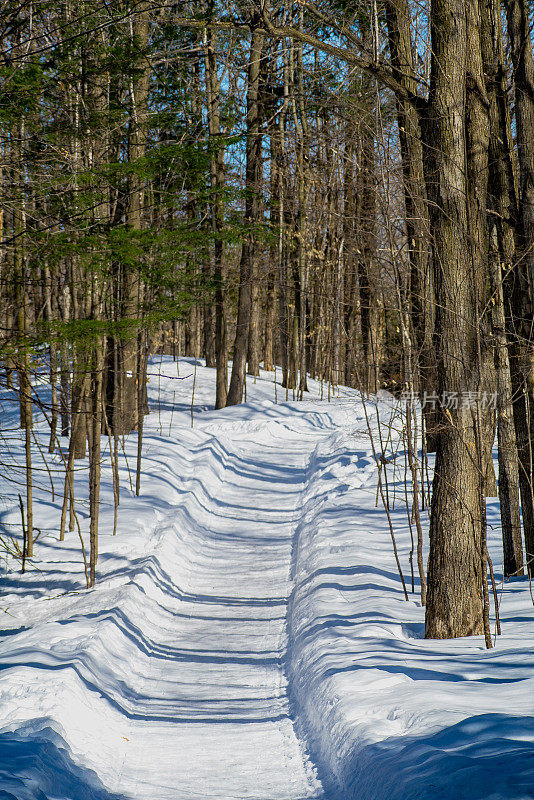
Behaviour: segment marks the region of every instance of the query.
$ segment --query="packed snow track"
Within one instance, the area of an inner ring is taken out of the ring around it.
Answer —
[[[287,695],[284,662],[287,636],[286,621],[293,543],[311,449],[320,430],[293,431],[275,421],[264,425],[215,425],[217,439],[208,429],[183,432],[176,446],[186,458],[159,462],[175,502],[160,501],[146,551],[125,563],[119,552],[102,554],[103,574],[95,591],[33,603],[41,625],[14,632],[2,649],[2,669],[12,672],[7,691],[18,692],[29,721],[4,743],[20,759],[30,734],[35,748],[35,780],[45,795],[34,795],[30,786],[14,785],[12,797],[74,797],[105,797],[187,800],[195,798],[274,800],[302,800],[324,796],[316,771],[295,731]],[[65,752],[61,734],[69,741],[69,749],[97,773],[60,760],[54,752],[52,730],[56,731],[56,753]],[[129,536],[136,532],[122,526],[122,546],[128,556]],[[38,761],[48,759],[49,785],[45,785]]]
[[[223,453],[226,464],[217,483],[194,490],[197,519],[204,517],[205,527],[201,546],[190,541],[186,558],[190,557],[179,582],[173,579],[173,563],[179,562],[184,543],[179,534],[181,523],[174,521],[177,509],[159,521],[162,531],[169,528],[175,535],[169,538],[166,553],[152,576],[147,569],[136,578],[138,585],[151,592],[151,621],[135,637],[146,653],[128,712],[130,725],[117,787],[128,796],[154,798],[243,798],[300,800],[322,796],[320,786],[295,734],[289,710],[283,666],[286,634],[285,626],[295,509],[299,508],[308,441],[293,437],[288,440],[287,430],[268,445],[241,434],[238,451]],[[129,662],[131,644],[127,642],[121,657]]]

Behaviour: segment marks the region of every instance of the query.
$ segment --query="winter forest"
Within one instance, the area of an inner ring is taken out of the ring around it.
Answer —
[[[534,297],[534,7],[529,0],[185,0],[1,0],[0,19],[0,797],[13,800],[523,800],[534,798]]]

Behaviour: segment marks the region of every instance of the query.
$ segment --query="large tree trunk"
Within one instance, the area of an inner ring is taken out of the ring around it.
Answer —
[[[459,397],[458,407],[440,408],[441,431],[438,442],[431,511],[426,622],[426,638],[449,638],[483,633],[483,586],[485,557],[483,493],[481,489],[482,441],[478,402],[474,410],[464,399],[480,393],[482,362],[477,328],[480,318],[481,302],[478,270],[485,272],[483,260],[487,253],[484,221],[485,195],[474,197],[474,191],[483,189],[487,174],[487,131],[475,129],[485,109],[477,25],[478,7],[476,0],[469,0],[467,7],[463,0],[432,0],[432,68],[429,113],[425,126],[425,142],[427,149],[427,190],[429,195],[433,236],[433,265],[437,307],[435,341],[438,370],[438,392]],[[475,188],[468,185],[477,167],[482,170]],[[482,230],[476,229],[482,218]]]

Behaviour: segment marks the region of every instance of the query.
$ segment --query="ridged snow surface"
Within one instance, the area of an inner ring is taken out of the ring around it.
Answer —
[[[57,541],[61,496],[59,458],[55,499],[50,496],[48,472],[37,473],[35,521],[42,529],[33,564],[23,577],[9,561],[0,584],[0,799],[31,800],[405,800],[447,798],[522,800],[534,797],[534,615],[524,579],[505,585],[501,609],[504,634],[493,651],[485,651],[481,638],[433,643],[421,638],[424,615],[415,593],[405,602],[391,549],[389,530],[377,496],[377,470],[361,401],[352,390],[340,390],[330,401],[315,381],[305,402],[291,402],[269,372],[247,386],[247,405],[212,412],[214,371],[196,366],[193,428],[190,415],[194,363],[182,358],[179,377],[171,360],[157,358],[150,367],[151,412],[146,421],[141,498],[131,492],[128,471],[135,467],[136,436],[130,436],[120,462],[122,490],[118,534],[112,538],[112,490],[110,470],[104,466],[97,587],[85,591],[78,533],[68,533],[64,544]],[[381,400],[383,450],[389,458],[388,483],[401,560],[409,587],[409,534],[404,507],[404,455],[398,441],[395,402]],[[23,447],[9,420],[13,409],[4,393],[5,461],[11,460],[10,477],[18,479]],[[2,521],[6,531],[16,534],[18,485],[5,482]],[[80,461],[76,479],[82,533],[87,540],[86,464]],[[490,501],[491,540],[497,572],[500,564],[496,503]],[[374,402],[368,405],[369,423],[381,453]],[[46,442],[46,424],[37,424],[37,437]]]

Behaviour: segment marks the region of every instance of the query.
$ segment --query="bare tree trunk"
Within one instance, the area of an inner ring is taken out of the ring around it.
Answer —
[[[118,288],[118,314],[121,321],[128,323],[117,337],[110,340],[109,349],[114,353],[108,357],[107,394],[112,403],[110,423],[114,432],[125,434],[137,429],[138,420],[137,359],[138,320],[140,315],[143,292],[141,273],[131,265],[115,264],[115,278]],[[135,68],[128,78],[129,109],[128,148],[128,159],[133,168],[128,176],[128,193],[126,203],[126,221],[135,236],[145,225],[144,215],[145,191],[144,180],[137,170],[146,152],[146,127],[147,107],[150,77],[150,61],[146,56],[148,41],[150,14],[149,2],[142,0],[128,21],[130,27],[129,36],[132,48],[136,55]],[[107,100],[106,87],[96,85],[93,90],[95,106],[103,110],[106,106]],[[105,224],[109,217],[109,209],[104,202],[99,211],[99,221]],[[107,146],[105,140],[100,144],[102,153],[97,152],[98,158],[102,157]],[[112,371],[115,364],[121,374]],[[146,375],[141,375],[142,381],[146,381]]]
[[[504,555],[504,576],[521,574],[523,569],[523,561],[519,496],[519,479],[517,446],[513,416],[512,389],[505,324],[504,306],[501,273],[501,261],[497,242],[495,242],[494,251],[490,256],[490,264],[492,268],[493,312],[493,328],[495,339],[495,364],[497,375],[497,415],[499,481],[498,483]],[[494,239],[498,238],[495,230]]]
[[[65,437],[69,436],[70,421],[69,414],[69,396],[70,390],[69,381],[70,375],[69,362],[68,347],[64,342],[60,348],[60,406],[61,428],[61,436]]]
[[[434,311],[432,277],[430,258],[430,227],[424,174],[423,153],[419,115],[413,104],[397,98],[397,114],[402,163],[406,222],[406,231],[410,264],[410,290],[411,318],[417,346],[419,370],[419,391],[434,392],[436,383],[435,358],[433,343]],[[388,0],[386,6],[389,46],[392,65],[400,84],[416,95],[417,85],[410,22],[410,10],[407,0]],[[430,403],[422,407],[425,418],[426,446],[427,452],[435,452],[438,434],[436,416]]]
[[[136,473],[136,487],[135,491],[137,496],[140,495],[143,436],[144,408],[144,396],[146,384],[143,382],[142,377],[146,372],[148,357],[148,347],[145,341],[146,335],[139,332],[138,339],[138,351],[137,360],[138,378],[137,387],[138,393],[137,397],[138,409],[137,448]]]
[[[60,541],[64,541],[67,509],[70,501],[71,513],[71,518],[73,514],[74,498],[74,475],[73,470],[75,455],[75,443],[74,428],[81,424],[80,415],[82,404],[86,393],[87,375],[85,375],[80,390],[77,394],[76,405],[73,410],[71,429],[71,436],[69,444],[69,449],[65,471],[65,475],[64,492],[60,524]]]
[[[259,376],[260,352],[260,323],[261,319],[260,314],[260,289],[257,258],[253,258],[252,265],[251,290],[251,297],[250,318],[247,355],[247,373],[252,376]]]
[[[216,366],[215,353],[215,333],[213,309],[210,304],[206,302],[203,306],[203,350],[206,366],[212,368]],[[208,282],[212,277],[210,268],[206,267],[203,271],[203,277]],[[205,254],[208,258],[208,253]]]
[[[413,417],[413,410],[410,399],[408,401],[406,411],[406,417],[407,425],[406,429],[408,462],[412,480],[413,502],[413,514],[415,518],[417,534],[417,562],[420,581],[420,597],[422,606],[426,605],[427,586],[424,567],[423,552],[423,533],[420,514],[419,503],[419,479],[414,450],[417,452],[417,431],[414,432],[412,423]]]
[[[269,371],[273,371],[274,367],[274,333],[276,309],[276,287],[274,277],[271,269],[269,273],[266,293],[265,308],[266,306],[264,332],[264,370]],[[271,251],[271,257],[273,261],[276,259],[276,246]]]
[[[307,382],[307,289],[308,275],[306,245],[306,181],[308,177],[306,167],[306,160],[309,134],[304,101],[305,92],[304,84],[303,46],[300,41],[296,49],[296,62],[293,67],[295,73],[294,86],[297,93],[293,95],[292,103],[296,137],[297,173],[297,191],[298,192],[296,222],[297,246],[298,294],[295,299],[295,309],[298,315],[299,333],[298,351],[299,355],[299,398],[303,399],[303,392],[308,391]],[[304,11],[302,5],[299,9],[299,29],[303,30]]]
[[[90,429],[89,478],[90,533],[90,547],[89,578],[90,586],[94,586],[96,577],[96,566],[98,559],[98,533],[100,496],[101,458],[102,402],[103,348],[103,342],[98,338],[93,349],[93,369],[91,377],[91,409],[92,413]]]
[[[26,492],[26,554],[28,558],[33,557],[34,549],[33,531],[34,527],[33,520],[33,486],[32,463],[32,456],[31,449],[32,445],[31,434],[31,399],[28,394],[24,400],[25,406],[24,418],[25,422],[25,470]]]
[[[221,197],[225,181],[224,147],[220,141],[222,132],[220,118],[220,83],[217,72],[216,33],[210,28],[206,28],[203,33],[207,118],[209,134],[212,141],[212,153],[210,163],[210,178],[213,195],[210,206],[211,226],[214,236],[214,253],[213,276],[215,292],[214,348],[213,357],[216,368],[216,397],[215,408],[219,409],[225,407],[228,388],[227,363],[227,352],[223,264],[224,250],[221,234],[223,222],[223,213]],[[207,14],[211,19],[215,13],[215,0],[207,0]],[[219,139],[218,147],[214,147]]]
[[[499,478],[498,484],[503,542],[505,575],[520,574],[523,568],[519,490],[518,452],[514,423],[513,394],[508,344],[506,312],[503,284],[503,270],[508,271],[514,259],[514,228],[517,218],[517,206],[512,156],[512,134],[509,116],[500,7],[497,0],[483,0],[481,4],[482,22],[482,52],[489,104],[490,130],[489,153],[491,165],[489,180],[489,204],[495,213],[491,217],[490,260],[491,283],[493,303],[492,324],[495,341],[495,367],[497,375],[496,389]]]
[[[252,14],[251,25],[252,29],[248,69],[246,166],[245,185],[246,190],[245,211],[245,223],[250,227],[243,239],[240,266],[238,309],[231,378],[226,404],[228,406],[241,403],[243,394],[252,304],[252,283],[256,250],[256,235],[255,226],[259,223],[260,209],[259,187],[258,182],[261,166],[261,142],[262,144],[259,96],[259,88],[264,35],[263,30],[259,27],[261,16],[256,6]]]
[[[279,236],[276,241],[272,241],[268,252],[267,285],[264,292],[265,302],[265,309],[263,345],[263,356],[264,370],[273,372],[275,360],[275,327],[277,303],[277,279]],[[278,219],[280,200],[279,191],[278,158],[276,140],[277,133],[276,128],[273,124],[269,130],[270,140],[270,162],[269,185],[270,194],[269,203],[269,220],[272,236],[276,232],[278,225]],[[274,105],[267,108],[266,117],[275,119],[275,110]]]
[[[59,414],[58,391],[57,383],[58,379],[58,359],[57,346],[52,337],[52,332],[50,332],[51,340],[49,346],[49,367],[51,395],[50,433],[48,449],[48,453],[53,453],[55,449],[57,429]],[[52,280],[49,267],[46,264],[43,270],[43,279],[44,287],[46,319],[49,325],[52,321],[53,317],[52,306]]]
[[[376,124],[375,93],[374,80],[365,92],[369,111],[361,128],[361,162],[359,190],[361,194],[359,242],[360,260],[360,284],[362,331],[366,365],[365,390],[374,393],[380,388],[384,327],[384,309],[378,272],[377,251],[377,195],[375,154]],[[367,25],[363,31],[364,38],[370,43],[370,31]]]
[[[483,138],[488,129],[479,131],[480,141],[468,140],[470,123],[483,113],[483,81],[478,62],[480,55],[479,33],[470,18],[475,0],[470,0],[468,10],[463,0],[451,0],[447,4],[432,0],[432,67],[430,104],[424,130],[426,150],[427,189],[431,203],[431,226],[433,233],[433,264],[437,306],[435,342],[438,360],[438,392],[464,398],[480,391],[480,359],[477,332],[482,304],[475,277],[480,264],[475,262],[479,217],[472,205],[472,190],[466,184],[476,165],[482,165],[476,188],[484,181],[484,159],[488,153]],[[480,557],[485,515],[480,494],[480,465],[477,461],[477,450],[480,456],[480,432],[476,415],[461,399],[458,406],[440,410],[441,431],[437,448],[430,523],[430,546],[425,635],[429,638],[449,638],[483,633],[484,627],[483,587],[487,584]],[[485,194],[477,199],[485,214]],[[470,97],[467,90],[468,78],[466,63],[469,69]],[[486,256],[487,250],[482,249],[481,258]]]
[[[74,459],[83,459],[86,455],[86,446],[87,438],[85,417],[87,413],[86,406],[86,372],[85,359],[83,355],[85,348],[77,344],[74,348],[75,356],[73,360],[76,366],[73,368],[73,372],[71,386],[71,417],[70,436],[72,444],[72,450]]]
[[[514,266],[513,313],[516,340],[513,344],[512,378],[514,382],[514,409],[520,465],[521,498],[527,561],[530,571],[534,568],[529,564],[534,557],[534,467],[533,462],[534,432],[534,342],[532,322],[534,318],[534,194],[534,64],[528,5],[524,0],[505,0],[506,11],[514,73],[516,137],[519,165],[518,223],[516,230],[516,261]]]
[[[360,387],[361,365],[363,361],[363,351],[361,313],[360,284],[358,268],[357,213],[357,183],[355,173],[355,157],[359,134],[359,128],[355,112],[347,121],[345,128],[343,190],[344,194],[343,215],[343,264],[345,296],[345,309],[344,320],[346,340],[345,379],[346,386]]]

